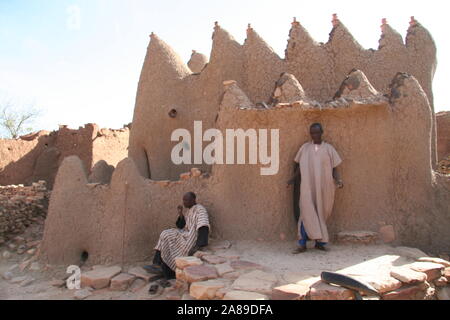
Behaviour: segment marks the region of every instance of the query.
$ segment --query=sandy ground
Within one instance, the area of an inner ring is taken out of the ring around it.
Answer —
[[[391,266],[399,266],[413,262],[412,258],[401,257],[394,247],[383,245],[330,245],[328,252],[319,251],[312,248],[305,253],[298,255],[294,255],[290,253],[295,247],[295,243],[288,242],[241,241],[232,243],[232,247],[228,249],[216,250],[215,255],[239,255],[241,260],[247,260],[263,265],[268,272],[276,274],[281,285],[319,276],[322,271],[342,271],[348,274],[357,275],[381,275],[387,273]],[[45,271],[45,266],[39,271],[32,271],[28,270],[21,272],[17,266],[24,258],[20,256],[14,255],[10,260],[0,260],[0,276],[9,270],[17,277],[26,275],[35,279],[32,283],[24,287],[19,284],[14,284],[0,277],[0,300],[11,299],[17,300],[42,299],[60,300],[65,299],[70,300],[74,299],[74,292],[65,288],[57,288],[52,286],[51,282],[56,279],[60,280],[67,276],[65,267],[51,267]],[[117,300],[140,299],[165,299],[171,290],[162,291],[159,295],[152,297],[147,294],[149,285],[136,292],[113,292],[108,289],[94,291],[96,292],[86,300]],[[133,266],[143,266],[146,262],[133,264]],[[88,271],[88,267],[83,267],[81,271]],[[123,266],[124,271],[131,266]],[[312,242],[309,246],[313,246]]]

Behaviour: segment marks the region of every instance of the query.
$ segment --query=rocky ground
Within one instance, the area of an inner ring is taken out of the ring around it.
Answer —
[[[151,275],[141,268],[149,262],[120,266],[83,266],[81,276],[82,290],[68,290],[65,281],[69,276],[65,268],[38,264],[37,257],[44,221],[40,220],[26,231],[1,247],[0,272],[0,299],[28,300],[32,299],[71,300],[75,299],[98,300],[186,300],[205,299],[256,300],[274,299],[301,300],[336,299],[347,300],[356,299],[353,291],[321,282],[319,276],[324,270],[346,274],[370,284],[381,293],[383,299],[450,299],[450,263],[443,259],[429,257],[418,249],[400,247],[396,248],[371,241],[366,233],[349,233],[340,238],[346,243],[330,245],[330,251],[324,252],[311,248],[305,253],[298,255],[290,254],[295,244],[285,241],[276,242],[254,241],[215,241],[204,251],[199,252],[193,257],[177,259],[177,279],[172,281],[172,287],[164,289],[160,287],[155,295],[150,295],[148,289],[156,282],[150,282]],[[380,299],[373,296],[365,299]]]

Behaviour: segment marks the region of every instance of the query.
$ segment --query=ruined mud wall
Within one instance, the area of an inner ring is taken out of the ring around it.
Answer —
[[[384,19],[379,48],[366,50],[359,45],[344,25],[335,15],[329,41],[324,44],[315,42],[297,20],[293,22],[284,59],[280,58],[266,42],[249,25],[246,42],[242,46],[225,30],[216,23],[209,63],[203,68],[201,73],[193,73],[173,50],[153,33],[142,70],[137,92],[136,104],[130,141],[129,156],[133,158],[141,174],[154,180],[177,179],[179,174],[193,167],[199,167],[204,170],[210,170],[209,166],[200,164],[176,166],[170,161],[173,144],[170,138],[174,129],[183,128],[192,131],[194,120],[202,120],[205,129],[214,128],[222,93],[222,82],[228,80],[235,80],[254,103],[264,102],[270,104],[274,87],[282,72],[289,72],[297,78],[310,98],[322,102],[331,99],[339,88],[341,82],[352,69],[358,69],[364,72],[378,91],[388,93],[388,84],[397,72],[407,72],[416,77],[427,95],[433,110],[432,81],[436,66],[436,49],[433,39],[426,29],[412,18],[405,41]],[[431,153],[432,165],[436,163],[436,141],[434,113],[433,112]],[[169,116],[170,110],[177,110],[175,119]]]
[[[437,142],[438,160],[443,160],[445,157],[450,155],[450,114],[449,110],[444,112],[440,112],[436,114],[437,124]]]
[[[126,157],[128,150],[129,131],[128,127],[118,130],[100,129],[96,124],[88,124],[76,130],[61,126],[59,130],[50,133],[44,131],[22,137],[18,139],[0,139],[0,185],[23,184],[30,184],[44,179],[48,184],[51,189],[59,166],[66,156],[76,155],[80,157],[86,169],[90,171],[99,160],[105,160],[110,165],[116,166],[119,161]]]
[[[149,261],[161,230],[173,227],[177,216],[176,208],[185,192],[194,190],[198,195],[198,201],[208,209],[212,225],[212,237],[227,239],[263,239],[267,241],[279,239],[295,240],[297,233],[293,213],[292,190],[286,190],[286,182],[292,174],[294,156],[300,146],[309,140],[308,129],[312,122],[320,121],[325,126],[325,140],[334,145],[344,160],[340,170],[345,183],[345,189],[337,191],[334,212],[328,223],[332,238],[338,231],[363,229],[377,232],[381,226],[391,225],[394,229],[396,238],[393,243],[417,247],[426,250],[448,250],[450,222],[450,194],[449,181],[442,176],[434,174],[431,168],[431,153],[432,111],[426,94],[415,77],[399,73],[391,84],[388,97],[384,97],[374,89],[362,72],[356,70],[343,82],[335,99],[327,103],[319,103],[307,97],[294,101],[279,104],[267,110],[254,104],[236,82],[227,82],[221,90],[221,102],[215,127],[219,129],[248,128],[280,129],[280,171],[274,176],[261,176],[259,165],[213,165],[211,173],[199,174],[198,169],[183,175],[180,181],[155,181],[143,177],[133,157],[123,160],[114,171],[110,185],[89,184],[81,160],[75,157],[68,157],[60,167],[50,205],[41,251],[41,260],[56,264],[78,263],[82,252],[88,252],[91,263]],[[296,83],[295,77],[290,77],[288,83]],[[286,91],[282,84],[280,91]]]
[[[0,246],[15,236],[22,233],[28,226],[37,221],[39,217],[46,217],[50,195],[46,187],[45,181],[41,181],[29,187],[12,185],[13,186],[0,186]]]

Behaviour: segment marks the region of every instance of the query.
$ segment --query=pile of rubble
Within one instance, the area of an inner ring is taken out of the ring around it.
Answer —
[[[9,243],[18,235],[23,233],[30,225],[45,220],[47,212],[50,194],[46,187],[46,181],[41,181],[26,187],[22,185],[14,186],[0,186],[0,246],[8,244],[12,246],[8,249],[23,251],[19,250],[20,244],[17,246],[13,243]]]

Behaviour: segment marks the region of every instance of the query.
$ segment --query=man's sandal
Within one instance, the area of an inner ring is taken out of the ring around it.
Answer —
[[[157,284],[150,286],[149,290],[149,294],[154,295],[157,293],[159,286],[160,285]]]
[[[148,273],[155,274],[162,274],[163,272],[161,266],[155,265],[147,265],[142,268],[148,272]]]

